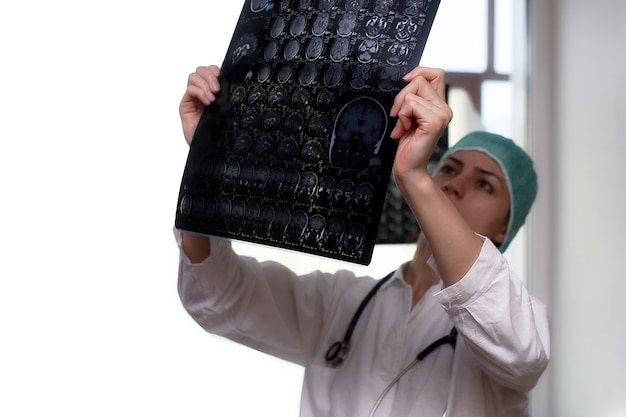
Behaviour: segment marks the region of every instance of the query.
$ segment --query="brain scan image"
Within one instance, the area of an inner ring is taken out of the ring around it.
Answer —
[[[223,231],[227,230],[228,226],[228,223],[232,208],[232,202],[226,198],[219,201],[218,210],[217,216],[215,222],[215,226],[218,230]]]
[[[244,129],[253,129],[257,127],[260,123],[261,118],[259,113],[255,109],[250,109],[243,114],[241,122]]]
[[[397,39],[402,42],[406,41],[418,31],[418,25],[410,18],[405,18],[399,22],[396,26],[396,31],[395,31]]]
[[[285,237],[286,229],[289,224],[291,216],[289,211],[285,208],[280,208],[275,211],[274,219],[270,227],[270,238],[277,241],[282,241]]]
[[[364,6],[367,1],[368,0],[346,0],[345,6],[345,10],[349,12],[354,12],[359,10],[364,7]]]
[[[387,30],[388,23],[386,17],[373,16],[366,24],[366,36],[373,39],[378,38]]]
[[[305,212],[300,210],[293,213],[289,222],[286,233],[287,241],[293,244],[297,244],[301,243],[305,229],[307,225],[308,221],[308,217]]]
[[[248,190],[255,173],[255,168],[253,164],[248,161],[244,161],[241,165],[240,174],[237,185],[239,192],[245,192]]]
[[[257,195],[263,191],[268,180],[269,176],[269,169],[266,165],[263,165],[255,167],[255,171],[252,180],[252,191]]]
[[[260,104],[266,100],[266,94],[265,89],[261,86],[254,86],[250,91],[248,99],[249,104],[253,106]]]
[[[186,195],[180,200],[179,209],[180,213],[186,216],[188,216],[191,212],[192,205],[193,201],[193,199],[190,195]]]
[[[344,37],[351,35],[355,29],[357,25],[357,14],[343,14],[338,23],[337,32],[338,35]]]
[[[296,193],[296,199],[300,201],[305,202],[311,201],[313,197],[316,190],[317,182],[317,177],[315,173],[308,171],[303,174],[300,180]]]
[[[273,132],[277,130],[281,124],[282,120],[281,119],[281,114],[279,111],[271,110],[266,113],[263,117],[262,124],[263,129],[269,132]]]
[[[238,63],[254,53],[257,49],[258,41],[254,35],[250,34],[247,34],[238,39],[231,53],[230,60],[231,64],[233,65]]]
[[[335,218],[328,222],[324,239],[324,247],[328,250],[337,250],[341,242],[342,242],[345,229],[345,225],[343,221],[339,219]]]
[[[341,61],[346,58],[349,52],[350,48],[350,39],[346,37],[340,38],[335,39],[331,46],[330,52],[330,56],[333,61],[337,62]]]
[[[344,252],[351,255],[355,255],[358,249],[362,246],[365,233],[365,229],[362,224],[355,223],[351,223],[347,228],[344,235],[342,244]]]
[[[282,183],[284,179],[284,172],[282,168],[278,167],[273,167],[270,171],[268,180],[266,184],[265,191],[270,196],[277,196]]]
[[[372,184],[366,182],[359,185],[356,190],[354,200],[355,205],[363,207],[368,207],[372,200],[374,192],[374,188]]]
[[[410,51],[408,44],[404,43],[405,42],[396,41],[389,47],[388,52],[387,63],[391,65],[398,65],[402,63],[407,57]]]
[[[319,9],[325,11],[329,10],[333,7],[335,6],[338,1],[339,0],[319,0]]]
[[[247,205],[244,217],[242,228],[242,232],[247,235],[250,236],[254,235],[254,228],[259,216],[260,212],[260,206],[254,202]]]
[[[210,177],[213,182],[218,182],[218,183],[223,181],[225,176],[227,167],[226,166],[226,162],[224,161],[216,161],[213,165],[213,170]]]
[[[250,7],[252,12],[259,12],[265,10],[270,2],[270,0],[251,0]]]
[[[275,38],[282,34],[286,26],[286,21],[284,17],[282,16],[278,16],[274,18],[270,27],[270,36],[274,38]]]
[[[200,196],[196,196],[191,202],[191,209],[189,213],[190,216],[195,218],[200,220],[202,216],[204,211],[204,197]]]
[[[290,26],[290,33],[292,36],[296,36],[300,35],[303,31],[306,25],[307,19],[306,21],[306,16],[302,15],[298,15],[293,18],[293,19]]]
[[[284,83],[288,81],[291,77],[293,71],[291,65],[287,64],[285,64],[280,67],[277,74],[277,79],[280,83]]]
[[[258,221],[255,228],[255,233],[257,237],[263,238],[267,238],[269,234],[269,231],[274,219],[275,211],[273,207],[269,205],[264,205],[261,209],[259,214]]]
[[[292,0],[280,0],[279,10],[282,12],[288,11],[290,9]]]
[[[313,61],[319,58],[323,51],[323,47],[324,47],[322,38],[318,37],[312,37],[308,42],[305,51],[305,55],[306,59]]]
[[[290,39],[287,43],[284,48],[284,56],[285,60],[289,61],[295,58],[298,53],[300,48],[300,44],[298,40],[294,39]]]
[[[228,163],[225,176],[224,183],[224,188],[232,192],[237,182],[240,175],[240,164],[236,161],[232,161]]]
[[[260,83],[264,83],[270,78],[271,74],[271,69],[269,65],[265,64],[262,64],[257,73],[257,81]]]
[[[312,139],[306,142],[303,146],[302,153],[302,157],[304,161],[310,163],[314,163],[318,161],[322,158],[323,154],[323,146],[318,140]]]
[[[314,215],[309,219],[308,223],[305,228],[303,239],[304,239],[304,244],[311,247],[319,248],[325,231],[326,223],[325,219],[320,215]]]
[[[297,87],[293,92],[292,97],[292,103],[295,108],[300,109],[306,108],[309,105],[311,96],[309,91],[306,89],[301,87]]]
[[[379,49],[379,45],[377,41],[373,39],[365,39],[360,45],[358,49],[358,58],[359,62],[364,63],[370,63],[374,58],[377,54]]]
[[[393,7],[395,7],[395,4],[396,0],[376,0],[375,3],[374,11],[377,13],[382,14],[388,14]]]
[[[301,85],[306,86],[310,85],[315,79],[317,75],[318,70],[316,64],[311,62],[307,62],[301,69],[299,73],[299,81]],[[308,95],[308,90],[307,93]]]
[[[269,61],[273,59],[278,51],[279,47],[278,42],[274,40],[267,44],[263,52],[264,60]]]
[[[321,12],[316,15],[313,21],[312,28],[311,30],[313,35],[317,36],[321,36],[326,31],[329,26],[331,19],[329,12]]]
[[[401,75],[399,69],[396,67],[385,67],[380,71],[379,82],[379,88],[384,91],[392,91],[394,87],[398,85],[398,83],[401,79]]]
[[[298,9],[301,11],[305,11],[311,6],[312,0],[298,0]]]
[[[384,141],[392,121],[388,111],[394,98],[404,85],[402,76],[420,62],[423,35],[428,35],[439,0],[250,0],[245,2],[223,62],[220,83],[223,89],[200,123],[202,140],[195,140],[190,152],[175,214],[184,230],[291,249],[361,263],[370,261],[382,206],[393,163],[393,143]],[[200,225],[200,230],[194,230],[193,221]]]
[[[324,73],[324,83],[326,86],[331,88],[337,86],[340,82],[342,78],[343,74],[343,69],[341,65],[337,63],[331,63],[326,69]]]
[[[232,103],[234,107],[240,105],[245,102],[247,97],[247,93],[245,87],[241,86],[237,86],[231,95],[231,105]]]
[[[294,169],[291,169],[286,172],[285,177],[281,185],[280,190],[279,189],[281,198],[286,199],[292,199],[300,182],[300,172]]]
[[[417,16],[422,8],[424,7],[424,0],[407,0],[406,3],[406,7],[403,13],[407,16]]]
[[[273,107],[276,106],[280,106],[287,102],[288,98],[288,93],[286,89],[282,86],[275,86],[270,92],[268,96],[268,104]]]
[[[384,107],[374,99],[367,97],[360,97],[346,104],[337,117],[331,140],[330,161],[332,165],[359,170],[367,170],[373,157],[377,155],[381,143],[387,128],[387,116]]]
[[[286,137],[279,142],[277,155],[279,159],[288,161],[292,160],[298,151],[298,144],[296,140],[292,137]]]
[[[309,131],[312,135],[317,136],[325,136],[330,130],[331,122],[325,114],[315,114],[311,119],[309,126]]]
[[[338,184],[334,192],[333,199],[335,204],[344,209],[348,207],[350,202],[352,201],[353,192],[354,188],[354,184],[351,180],[347,179],[342,179]]]
[[[361,89],[367,86],[370,76],[370,67],[367,65],[359,65],[354,68],[352,74],[350,84],[353,88],[357,89]]]
[[[253,142],[252,137],[248,134],[245,133],[238,136],[235,140],[233,147],[234,152],[239,155],[247,155],[251,151]]]
[[[271,136],[267,135],[263,135],[257,140],[255,152],[256,152],[256,155],[262,158],[269,158],[274,156],[275,152],[275,145],[274,140]]]
[[[322,202],[331,201],[332,196],[334,195],[335,183],[335,179],[330,176],[325,176],[321,178],[318,184],[316,198]]]
[[[321,109],[325,109],[333,105],[334,105],[335,101],[336,98],[334,93],[330,90],[326,89],[323,89],[319,94],[317,98],[317,106]]]
[[[304,117],[301,113],[295,112],[289,115],[285,121],[285,132],[289,134],[297,134],[301,132],[303,128],[305,122]]]
[[[230,232],[238,233],[243,225],[243,221],[246,209],[245,203],[239,199],[233,203],[228,223],[228,228]]]

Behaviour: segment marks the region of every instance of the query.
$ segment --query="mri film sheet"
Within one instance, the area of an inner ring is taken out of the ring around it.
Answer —
[[[403,86],[402,76],[419,63],[439,2],[433,0],[246,0],[222,66],[221,89],[215,102],[206,108],[194,136],[181,184],[176,214],[176,227],[191,232],[264,244],[362,264],[370,263],[397,145],[389,136],[395,122],[388,116],[394,98]]]

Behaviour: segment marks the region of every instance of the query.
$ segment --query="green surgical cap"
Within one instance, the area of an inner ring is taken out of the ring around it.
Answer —
[[[442,161],[455,152],[466,150],[473,150],[483,152],[494,160],[500,167],[504,174],[510,197],[510,212],[507,231],[503,241],[499,248],[500,252],[505,251],[525,221],[537,194],[537,176],[533,166],[533,162],[526,152],[511,140],[502,136],[482,131],[477,131],[468,134],[447,150],[440,160]]]

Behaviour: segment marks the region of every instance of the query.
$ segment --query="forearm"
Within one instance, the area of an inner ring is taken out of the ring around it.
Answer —
[[[411,178],[398,178],[398,183],[408,204],[411,208],[429,245],[445,286],[449,286],[459,281],[467,272],[478,258],[483,242],[481,238],[473,231],[440,188],[427,173],[413,175]]]
[[[211,246],[209,237],[204,236],[181,231],[182,248],[186,255],[192,263],[199,263],[211,255]]]
[[[545,305],[533,299],[517,276],[511,272],[506,261],[492,243],[487,240],[483,244],[479,258],[460,282],[439,292],[435,296],[449,315],[482,369],[502,384],[523,391],[529,391],[535,384],[547,366],[549,358],[550,342],[548,317]]]
[[[178,291],[183,305],[192,318],[206,331],[223,336],[261,351],[298,363],[303,363],[319,332],[324,328],[319,315],[326,311],[325,303],[333,292],[333,276],[325,276],[323,282],[330,287],[322,296],[317,297],[322,281],[297,277],[294,273],[284,266],[274,262],[259,262],[252,258],[238,255],[233,251],[229,239],[211,239],[211,256],[198,263],[187,257],[183,248],[184,234],[176,229],[175,233],[181,252],[179,270]]]

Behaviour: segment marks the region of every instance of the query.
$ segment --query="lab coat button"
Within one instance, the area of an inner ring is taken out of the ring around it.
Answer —
[[[380,376],[382,380],[386,382],[390,382],[393,378],[393,376],[388,372],[381,372]]]

